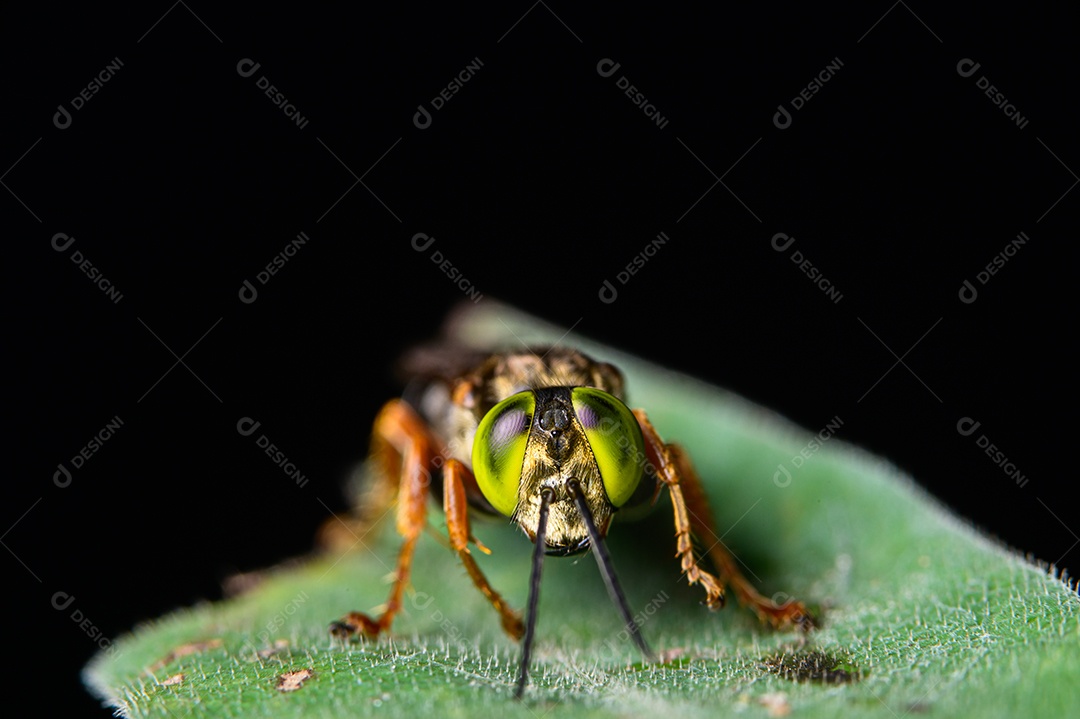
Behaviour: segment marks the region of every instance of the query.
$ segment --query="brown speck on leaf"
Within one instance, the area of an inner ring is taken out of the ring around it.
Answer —
[[[285,673],[279,677],[276,687],[279,691],[286,692],[294,691],[302,687],[305,682],[315,674],[311,669],[303,669],[297,671]]]
[[[161,682],[161,686],[172,686],[181,684],[185,679],[185,675],[182,673],[178,673],[170,676]]]
[[[760,704],[767,708],[770,717],[783,717],[789,715],[791,711],[791,706],[783,693],[776,692],[762,695],[758,700]]]
[[[149,670],[152,672],[163,668],[174,661],[178,659],[186,656],[222,646],[222,639],[213,639],[185,644],[171,651],[167,655],[150,666]]]

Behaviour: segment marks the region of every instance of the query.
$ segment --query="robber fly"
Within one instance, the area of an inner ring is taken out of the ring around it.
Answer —
[[[373,638],[388,630],[402,605],[416,543],[426,525],[428,500],[433,493],[442,502],[450,543],[475,585],[497,611],[503,628],[515,641],[524,638],[515,696],[520,698],[527,683],[544,555],[569,556],[592,550],[609,593],[633,639],[648,661],[656,659],[633,619],[603,541],[617,514],[630,508],[655,504],[664,488],[669,492],[674,512],[676,555],[687,581],[704,589],[706,606],[715,610],[725,603],[725,585],[763,620],[777,627],[792,625],[808,630],[814,623],[802,604],[794,601],[779,605],[760,594],[743,575],[717,535],[700,480],[683,449],[662,440],[642,409],[630,410],[625,403],[623,374],[611,364],[598,362],[577,351],[559,346],[486,354],[463,351],[421,351],[406,359],[406,370],[417,377],[406,397],[388,402],[375,419],[371,452],[378,475],[360,516],[379,517],[397,500],[396,526],[403,539],[390,596],[377,618],[354,611],[330,625],[333,636]],[[470,551],[469,544],[489,553],[470,531],[470,513],[507,516],[535,543],[526,620],[491,586]],[[706,547],[711,568],[699,565],[692,538]]]

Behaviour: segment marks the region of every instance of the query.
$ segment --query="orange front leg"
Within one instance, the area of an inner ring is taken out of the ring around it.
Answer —
[[[351,612],[342,619],[331,624],[331,633],[337,637],[347,638],[359,635],[372,639],[389,628],[396,614],[401,608],[404,589],[408,584],[416,542],[426,523],[426,513],[430,482],[430,467],[439,443],[412,409],[401,400],[393,400],[384,406],[375,420],[373,444],[375,454],[383,454],[383,467],[400,467],[400,475],[397,479],[397,531],[404,539],[398,558],[396,574],[389,598],[378,619],[359,612]],[[393,482],[395,478],[387,475],[383,481]]]
[[[456,459],[448,459],[443,472],[444,490],[444,508],[450,542],[469,574],[474,584],[487,598],[499,614],[503,628],[513,639],[520,640],[524,633],[524,626],[520,614],[512,609],[490,584],[476,563],[468,547],[469,542],[477,543],[471,535],[467,499],[465,488],[465,480],[471,471]]]
[[[642,410],[634,410],[645,440],[647,458],[655,469],[660,480],[668,487],[673,503],[678,555],[684,573],[690,584],[700,583],[706,591],[706,604],[714,610],[724,605],[723,584],[731,586],[740,602],[754,611],[761,620],[776,626],[796,626],[806,630],[814,627],[814,620],[803,604],[793,600],[780,605],[761,595],[739,569],[733,556],[717,535],[704,490],[696,471],[689,459],[680,447],[664,443]],[[700,569],[693,554],[692,535],[704,543],[720,577]]]

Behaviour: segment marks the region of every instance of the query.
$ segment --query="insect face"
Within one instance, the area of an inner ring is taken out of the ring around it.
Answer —
[[[639,425],[626,405],[608,393],[589,387],[552,387],[522,391],[493,406],[480,423],[473,444],[473,468],[479,487],[493,507],[514,520],[535,542],[541,514],[540,509],[544,490],[549,490],[549,522],[544,538],[546,554],[565,556],[583,551],[590,546],[589,531],[569,486],[575,480],[600,536],[605,536],[614,512],[631,497],[641,481],[644,446]]]

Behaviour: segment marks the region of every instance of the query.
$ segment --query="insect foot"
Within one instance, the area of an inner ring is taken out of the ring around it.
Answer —
[[[367,639],[376,639],[381,632],[382,628],[380,624],[366,615],[358,612],[351,612],[342,619],[332,622],[329,627],[330,634],[337,638],[346,640],[361,637]]]
[[[782,591],[773,596],[771,603],[760,602],[755,605],[762,620],[779,629],[786,629],[790,628],[808,632],[818,627],[817,621],[801,601],[796,600]]]
[[[513,639],[520,641],[525,633],[525,626],[522,620],[520,613],[514,612],[510,615],[504,615],[502,618],[502,627]]]

